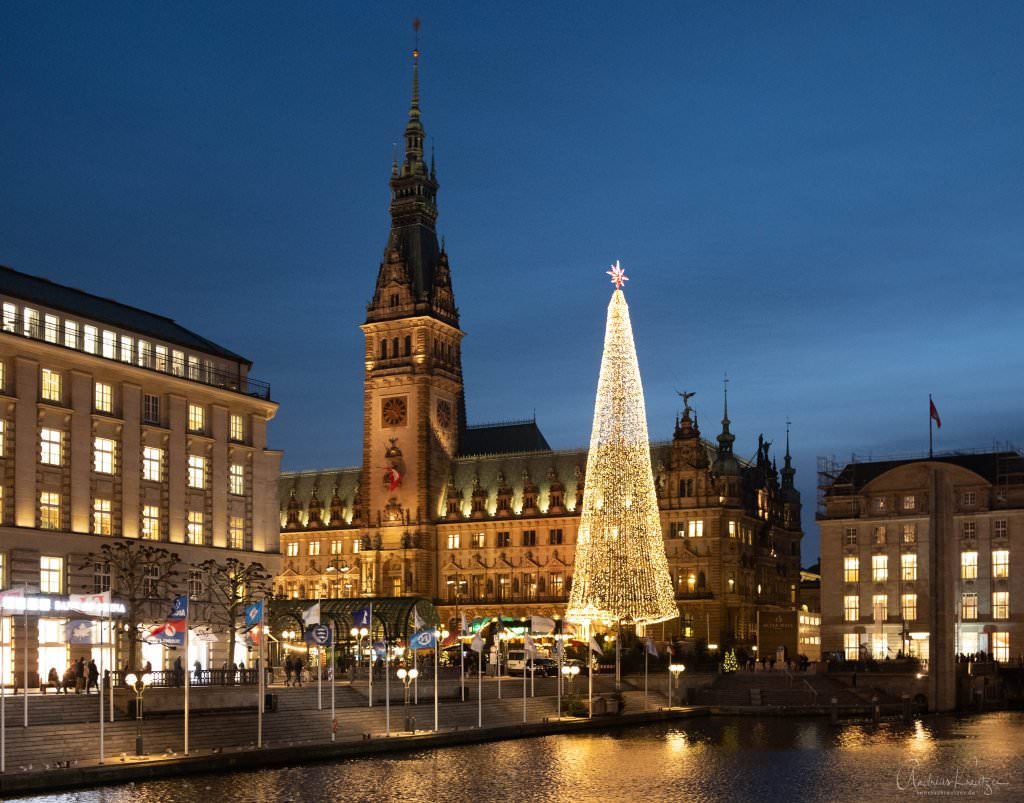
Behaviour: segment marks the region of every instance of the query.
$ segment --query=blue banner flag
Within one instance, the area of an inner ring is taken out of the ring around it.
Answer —
[[[69,644],[88,645],[94,643],[93,634],[93,622],[90,620],[70,620],[67,624],[67,640]]]
[[[174,598],[171,610],[167,618],[170,620],[188,619],[188,597],[184,595],[179,595]]]
[[[410,638],[410,647],[412,650],[435,649],[436,645],[436,638],[433,630],[423,630],[413,634]]]
[[[256,602],[246,605],[244,611],[244,622],[246,628],[253,628],[260,624],[263,618],[263,601],[261,600]]]
[[[364,607],[356,610],[352,614],[354,626],[360,628],[365,627],[369,628],[371,625],[372,609],[372,605],[368,605]]]

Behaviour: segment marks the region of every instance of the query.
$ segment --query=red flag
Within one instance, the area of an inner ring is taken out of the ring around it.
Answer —
[[[930,409],[930,419],[933,419],[936,423],[936,428],[941,428],[941,420],[937,409],[930,397],[929,401]]]

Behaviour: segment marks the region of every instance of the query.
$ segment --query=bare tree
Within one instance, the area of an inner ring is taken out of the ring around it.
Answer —
[[[81,568],[90,569],[100,563],[109,570],[110,589],[126,606],[125,628],[118,628],[118,635],[126,639],[126,663],[129,669],[136,669],[140,623],[145,619],[151,620],[167,615],[169,600],[181,576],[179,555],[151,543],[134,540],[116,540],[102,545],[99,551],[87,554]],[[85,591],[103,591],[92,586],[84,586]]]
[[[233,661],[234,646],[238,625],[238,618],[243,612],[244,606],[256,599],[266,597],[272,575],[258,562],[245,563],[235,557],[229,557],[223,562],[209,559],[191,567],[204,573],[208,592],[210,616],[211,621],[226,627],[228,631],[228,661]]]

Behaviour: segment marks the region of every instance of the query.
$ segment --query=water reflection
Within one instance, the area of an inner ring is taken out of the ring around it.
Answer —
[[[155,782],[74,793],[24,798],[39,803],[245,803],[400,800],[409,803],[470,800],[477,801],[681,801],[700,803],[715,801],[868,801],[878,803],[935,795],[1010,800],[1024,800],[1024,768],[1016,747],[1024,728],[1024,714],[998,713],[970,719],[932,718],[912,724],[893,723],[835,726],[823,719],[710,718],[603,734],[552,737],[455,748],[364,760]],[[949,780],[964,782],[954,796],[948,786]]]

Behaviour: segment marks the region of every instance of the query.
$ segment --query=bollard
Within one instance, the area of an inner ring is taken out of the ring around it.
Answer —
[[[832,697],[830,701],[830,714],[831,722],[835,725],[838,721],[838,701],[837,697]]]
[[[901,698],[902,706],[902,713],[903,721],[908,724],[912,721],[912,712],[910,696],[907,694],[903,694]]]

